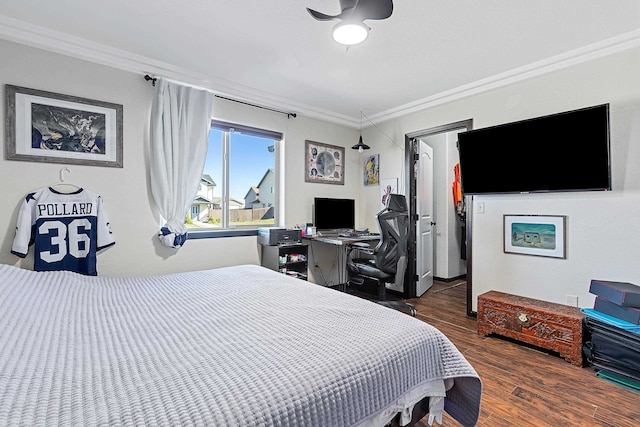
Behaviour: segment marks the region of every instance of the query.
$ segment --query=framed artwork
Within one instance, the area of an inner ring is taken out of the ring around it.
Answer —
[[[364,183],[365,186],[370,186],[379,185],[379,154],[374,154],[365,156],[363,161]]]
[[[123,115],[122,105],[10,85],[6,85],[6,160],[16,160],[114,167],[123,167],[123,129],[122,125]]]
[[[344,160],[345,148],[337,146],[306,140],[305,143],[305,182],[311,182],[344,185]]]
[[[382,208],[386,207],[386,200],[390,194],[396,194],[398,190],[398,178],[391,178],[389,179],[382,179],[380,183],[380,188],[381,192],[380,197]]]
[[[566,216],[518,215],[504,215],[504,252],[509,253],[530,255],[561,258],[566,258],[565,245],[565,228]]]

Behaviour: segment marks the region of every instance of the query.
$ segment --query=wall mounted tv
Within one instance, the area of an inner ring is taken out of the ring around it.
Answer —
[[[484,194],[611,190],[609,127],[609,104],[595,106],[459,133],[459,147],[461,184],[465,195]]]
[[[317,230],[351,230],[355,229],[355,199],[319,198],[315,197],[314,200],[314,206],[313,210],[314,214],[314,224]]]

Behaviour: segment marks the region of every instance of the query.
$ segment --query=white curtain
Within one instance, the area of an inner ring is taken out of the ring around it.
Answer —
[[[151,110],[150,149],[150,174],[152,195],[166,223],[161,229],[158,236],[164,245],[175,248],[181,247],[186,240],[187,230],[184,224],[184,220],[195,196],[201,179],[208,147],[208,134],[212,114],[214,94],[208,91],[181,85],[159,78]]]

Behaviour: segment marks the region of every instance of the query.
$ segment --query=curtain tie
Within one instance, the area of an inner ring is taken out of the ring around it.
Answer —
[[[172,217],[160,230],[158,236],[163,245],[174,248],[179,248],[184,245],[187,239],[187,229],[183,222],[176,219]]]

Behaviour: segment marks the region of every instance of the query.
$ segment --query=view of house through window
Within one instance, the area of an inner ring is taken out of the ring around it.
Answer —
[[[209,146],[202,177],[198,191],[185,222],[190,231],[237,228],[254,228],[275,225],[275,208],[277,200],[275,146],[283,137],[279,133],[220,122],[213,121],[209,134]]]

